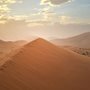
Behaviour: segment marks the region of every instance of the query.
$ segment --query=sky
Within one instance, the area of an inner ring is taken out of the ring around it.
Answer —
[[[37,36],[47,38],[55,38],[53,37],[60,38],[64,38],[79,34],[85,32],[90,32],[90,0],[0,0],[0,38],[6,40],[12,40],[25,39],[29,38],[33,36]]]

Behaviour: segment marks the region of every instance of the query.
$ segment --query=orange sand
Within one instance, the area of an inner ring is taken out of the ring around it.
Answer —
[[[90,58],[82,56],[72,52],[66,50],[62,48],[59,48],[50,43],[49,42],[42,39],[38,39],[24,46],[23,49],[8,62],[1,67],[0,70],[0,90],[90,90]]]

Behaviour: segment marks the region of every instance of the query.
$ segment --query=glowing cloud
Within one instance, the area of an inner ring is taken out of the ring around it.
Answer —
[[[8,21],[2,19],[5,19],[7,16],[7,20],[8,19],[7,15],[8,17],[7,12],[8,14],[11,10],[11,7],[10,9],[9,5],[17,3],[21,3],[23,1],[19,0],[0,0],[0,23],[4,24],[5,23]]]
[[[20,0],[0,0],[0,4],[11,4],[18,3],[22,3],[22,1]]]
[[[10,8],[7,8],[9,7],[5,4],[3,5],[1,5],[0,8],[0,14],[5,13],[6,13],[10,12]]]
[[[10,4],[21,3],[21,0],[17,1],[18,0],[0,0],[0,15],[2,15],[3,13],[3,15],[9,12],[10,12],[11,9],[9,7]]]

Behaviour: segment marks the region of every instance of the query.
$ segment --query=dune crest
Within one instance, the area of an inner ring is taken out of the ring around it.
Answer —
[[[90,90],[90,58],[82,56],[66,50],[62,48],[59,48],[51,43],[43,39],[40,38],[24,46],[21,51],[12,58],[12,60],[11,60],[5,64],[0,68],[0,90]]]

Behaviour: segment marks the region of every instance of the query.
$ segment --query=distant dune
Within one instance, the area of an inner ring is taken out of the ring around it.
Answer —
[[[16,42],[12,41],[6,41],[0,40],[0,65],[1,65],[6,61],[13,55],[16,53],[16,49],[18,51],[21,47],[27,43],[27,42],[23,40],[15,41]]]
[[[90,32],[86,32],[88,33],[85,33],[72,37],[65,39],[55,39],[50,42],[52,42],[57,45],[60,46],[60,45],[63,46],[72,46],[82,48],[90,48]]]
[[[15,49],[22,46],[27,43],[27,42],[23,40],[15,41],[16,42],[12,41],[4,41],[0,40],[0,52],[11,52],[11,50]]]
[[[19,53],[14,56],[13,57],[10,61],[6,62],[0,69],[0,90],[90,90],[90,58],[86,57],[80,55],[70,51],[63,48],[59,48],[56,46],[47,41],[40,38],[24,46]]]

